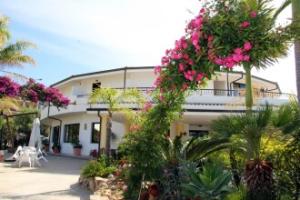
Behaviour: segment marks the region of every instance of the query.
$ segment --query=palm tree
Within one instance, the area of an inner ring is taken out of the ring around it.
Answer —
[[[109,88],[98,88],[93,91],[90,97],[90,102],[93,103],[103,103],[107,104],[107,108],[108,116],[107,124],[105,153],[109,158],[110,156],[110,141],[112,133],[112,116],[114,112],[121,112],[125,113],[125,116],[128,117],[132,113],[131,110],[123,106],[124,103],[136,103],[140,107],[144,101],[144,98],[138,90],[134,89],[128,89],[124,90]]]
[[[300,41],[298,40],[296,40],[294,44],[295,55],[296,71],[296,82],[297,86],[298,102],[300,102]],[[298,0],[290,0],[292,1],[293,17],[294,23],[298,23],[296,24],[300,25],[300,1]]]
[[[16,100],[15,98],[5,97],[4,98],[0,98],[0,117],[2,117],[3,116],[6,122],[6,125],[9,141],[11,143],[11,147],[13,148],[14,140],[14,135],[10,125],[9,119],[8,115],[9,115],[13,112],[19,110],[21,106],[21,101]]]
[[[0,68],[5,68],[8,66],[22,66],[27,63],[30,64],[34,64],[35,62],[32,57],[23,54],[23,51],[29,48],[35,46],[31,43],[26,41],[18,41],[14,43],[8,43],[8,42],[10,38],[10,34],[8,30],[8,18],[1,15],[0,20]]]
[[[254,35],[259,34],[253,41],[253,55],[251,55],[251,61],[248,63],[243,63],[243,67],[245,71],[246,75],[246,95],[245,104],[248,111],[251,111],[253,104],[253,99],[251,77],[251,70],[254,68],[259,69],[263,69],[272,64],[276,62],[278,58],[282,57],[287,55],[289,45],[294,39],[298,33],[292,28],[292,24],[274,31],[275,25],[276,20],[279,14],[290,4],[291,0],[287,0],[276,10],[272,9],[268,4],[268,1],[263,0],[261,1],[246,0],[245,3],[244,8],[259,12],[257,17],[261,18],[260,22],[263,22],[263,24],[256,25],[259,29],[260,32],[254,33]],[[296,1],[299,5],[299,1],[295,0]]]

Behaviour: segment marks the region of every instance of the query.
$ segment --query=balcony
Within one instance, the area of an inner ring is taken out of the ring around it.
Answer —
[[[245,89],[237,90],[206,89],[200,89],[195,91],[191,91],[187,98],[185,103],[182,107],[187,111],[213,111],[217,112],[230,111],[241,111],[245,110],[244,102],[245,100]],[[105,109],[108,106],[105,104],[100,102],[97,104],[90,104],[88,100],[89,94],[82,94],[71,97],[73,103],[66,108],[60,108],[52,107],[45,106],[41,108],[41,120],[49,116],[53,116],[69,114],[86,112],[88,108],[96,109],[101,108]],[[274,106],[278,106],[282,104],[287,103],[291,94],[271,92],[272,91],[263,91],[254,89],[253,91],[254,101],[255,106],[264,105],[268,103]],[[147,99],[151,100],[148,94],[149,89],[150,90],[154,88],[138,88],[145,96]],[[132,108],[136,108],[135,104],[131,102],[124,102],[124,105]]]

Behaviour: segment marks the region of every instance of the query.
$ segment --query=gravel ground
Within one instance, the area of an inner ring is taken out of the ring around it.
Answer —
[[[88,200],[90,193],[86,189],[79,187],[77,183],[79,176],[81,166],[87,161],[85,160],[67,157],[53,156],[47,156],[48,163],[41,161],[43,167],[34,168],[30,168],[26,165],[20,168],[19,168],[13,163],[0,163],[0,199],[3,200]]]

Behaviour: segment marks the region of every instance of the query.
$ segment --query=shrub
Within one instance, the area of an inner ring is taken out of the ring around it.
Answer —
[[[82,168],[81,175],[86,178],[95,177],[97,176],[102,177],[106,177],[110,174],[111,174],[115,172],[117,168],[114,166],[113,165],[109,166],[108,163],[105,158],[101,157],[103,158],[99,158],[97,161],[95,160],[90,161]]]

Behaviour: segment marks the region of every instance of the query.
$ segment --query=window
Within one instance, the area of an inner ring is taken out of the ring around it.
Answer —
[[[60,130],[60,126],[56,126],[53,128],[52,137],[52,143],[55,144],[59,144]]]
[[[76,140],[79,140],[79,134],[80,124],[78,123],[76,124],[69,124],[65,125],[64,130],[64,142],[67,143],[71,143]]]
[[[194,137],[202,137],[206,135],[208,135],[208,131],[202,130],[189,130],[189,136]]]
[[[100,139],[100,134],[101,134],[100,130],[101,132],[101,127],[99,122],[94,122],[96,123],[92,123],[92,125],[91,130],[92,128],[91,137],[91,142],[94,143],[99,143]]]
[[[95,82],[97,83],[93,83],[92,87],[92,91],[94,91],[96,89],[101,88],[101,82]]]

